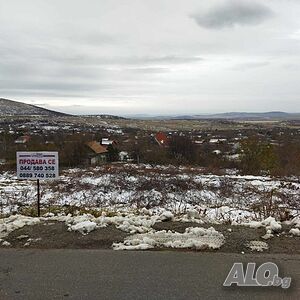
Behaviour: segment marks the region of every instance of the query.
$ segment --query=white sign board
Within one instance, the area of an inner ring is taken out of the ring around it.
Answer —
[[[43,180],[58,179],[59,175],[58,152],[17,152],[17,179],[34,180],[40,179]]]

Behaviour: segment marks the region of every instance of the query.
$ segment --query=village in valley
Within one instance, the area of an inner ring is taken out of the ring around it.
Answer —
[[[279,162],[288,159],[283,153],[286,148],[292,150],[291,155],[297,156],[296,150],[300,135],[300,121],[268,121],[212,120],[143,120],[120,118],[110,116],[54,117],[47,118],[31,117],[22,117],[14,118],[10,116],[0,118],[0,166],[4,169],[14,168],[16,151],[32,151],[36,150],[53,151],[60,151],[60,167],[81,167],[96,166],[105,163],[129,162],[136,163],[187,165],[195,165],[214,170],[219,172],[226,169],[234,169],[247,172],[247,168],[251,168],[250,163],[258,163],[255,157],[247,166],[241,163],[241,154],[249,148],[260,145],[268,149],[274,158],[265,169],[252,168],[257,174],[261,172],[286,175],[290,172],[287,168],[297,168],[297,162]]]
[[[297,120],[282,120],[176,119],[147,120],[108,116],[17,116],[7,115],[0,118],[0,199],[0,213],[3,218],[0,224],[0,237],[3,247],[32,247],[44,248],[59,247],[84,247],[82,242],[92,248],[103,247],[118,250],[132,250],[158,248],[216,249],[220,251],[261,251],[282,252],[299,251],[297,245],[300,233],[299,204],[299,157],[300,125]],[[34,181],[16,180],[16,153],[22,151],[57,151],[59,156],[59,180],[41,180],[41,217],[37,219],[36,200],[37,191]],[[49,240],[42,237],[41,224],[56,224]],[[116,227],[119,234],[111,232],[103,236],[102,229]],[[67,244],[57,243],[56,236],[61,236],[60,240],[69,240]],[[61,230],[60,222],[65,223],[65,230]],[[17,240],[14,231],[17,235],[27,237]],[[240,246],[236,246],[235,239],[239,239]]]

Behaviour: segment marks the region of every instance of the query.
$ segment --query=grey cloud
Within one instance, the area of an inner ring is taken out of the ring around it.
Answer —
[[[132,62],[135,64],[135,63],[148,64],[156,63],[169,64],[180,64],[191,63],[203,60],[203,59],[198,57],[192,56],[182,56],[168,55],[170,56],[165,56],[141,57],[137,57],[133,58]]]
[[[88,57],[79,53],[77,54],[68,56],[68,57],[59,56],[59,54],[51,55],[47,58],[56,61],[61,61],[78,65],[97,65],[126,66],[140,66],[163,65],[171,65],[186,64],[198,62],[202,61],[204,59],[196,56],[178,56],[174,55],[164,56],[104,56],[98,56]]]
[[[48,90],[50,91],[42,90],[44,91],[33,89],[4,89],[0,88],[1,96],[5,98],[26,97],[30,97],[35,96],[39,99],[43,97],[60,98],[67,98],[65,99],[71,98],[75,98],[73,99],[84,97],[83,93],[76,91],[77,92],[67,91],[58,91]]]
[[[181,56],[177,55],[143,55],[145,56],[127,55],[120,56],[116,55],[103,55],[95,53],[89,56],[79,43],[77,47],[67,52],[52,46],[39,48],[35,47],[29,47],[25,46],[11,49],[1,49],[0,64],[5,65],[8,70],[11,64],[13,69],[29,67],[39,68],[44,64],[50,67],[54,62],[54,64],[74,69],[77,67],[85,68],[90,67],[98,67],[117,66],[123,68],[127,67],[146,68],[151,72],[151,68],[165,68],[169,66],[187,64],[191,64],[203,61],[202,57],[190,55]]]
[[[299,108],[299,101],[295,99],[299,93],[299,69],[296,65],[299,60],[300,46],[299,40],[289,38],[296,37],[299,30],[298,16],[300,12],[300,5],[296,1],[270,0],[215,0],[201,1],[191,0],[155,1],[143,0],[133,1],[132,6],[115,4],[119,1],[109,0],[101,1],[95,0],[86,2],[78,0],[26,1],[1,1],[0,19],[0,97],[32,99],[50,104],[55,102],[66,105],[77,103],[88,106],[88,101],[95,101],[95,107],[106,99],[117,110],[130,110],[142,112],[146,110],[169,109],[180,111],[185,107],[192,107],[196,111],[219,109],[260,109],[263,104],[271,109],[277,109],[275,100],[283,107],[288,107],[282,100],[281,91],[287,95],[284,102]],[[205,28],[218,29],[257,24],[265,20],[269,20],[257,28],[249,26],[239,30],[199,30],[200,26]],[[127,99],[136,101],[127,107]],[[264,76],[254,76],[254,71]],[[194,11],[193,20],[188,16]],[[162,108],[160,104],[162,100],[166,104]],[[273,11],[277,16],[272,18]]]
[[[73,44],[77,43],[78,45],[82,44],[86,44],[88,45],[98,47],[96,46],[113,45],[120,43],[121,37],[118,37],[103,33],[94,31],[86,31],[84,32],[80,32],[69,34],[61,34],[60,39],[66,41],[67,41],[72,44]]]
[[[284,63],[283,65],[282,63],[282,68],[287,70],[290,71],[300,71],[300,65],[296,63]]]
[[[169,68],[161,67],[134,67],[130,68],[126,68],[125,71],[128,71],[132,73],[143,74],[155,74],[166,73],[170,71],[170,69]]]
[[[264,5],[259,3],[241,0],[229,0],[219,6],[215,6],[206,12],[199,12],[190,16],[196,21],[199,26],[211,29],[218,29],[232,27],[237,26],[250,25],[254,25],[258,24],[262,22],[273,15],[271,9]]]
[[[270,62],[266,61],[264,62],[257,62],[241,63],[236,65],[231,68],[233,70],[239,70],[237,71],[243,70],[254,69],[268,66],[269,64],[270,66]]]
[[[46,78],[44,81],[38,80],[38,81],[33,78],[29,78],[25,81],[3,80],[0,81],[0,90],[6,90],[10,89],[15,90],[28,90],[51,91],[63,91],[67,92],[72,91],[95,91],[99,89],[103,89],[112,88],[112,86],[108,84],[101,84],[85,82],[71,82],[60,80],[54,80],[50,78]]]
[[[202,60],[202,58],[191,56],[178,56],[174,55],[164,56],[126,56],[120,57],[98,56],[87,56],[80,48],[66,56],[62,53],[58,51],[51,51],[45,52],[41,50],[32,51],[31,55],[24,55],[29,53],[29,49],[20,48],[19,52],[14,52],[13,57],[0,57],[0,88],[2,92],[10,90],[21,92],[25,90],[30,91],[36,90],[43,94],[58,93],[64,92],[67,94],[77,92],[89,91],[94,94],[97,91],[103,91],[113,87],[118,88],[121,82],[134,81],[140,81],[144,78],[150,81],[158,74],[167,74],[173,66],[178,65],[195,63]],[[108,81],[110,86],[102,84]],[[97,82],[101,82],[100,86]]]

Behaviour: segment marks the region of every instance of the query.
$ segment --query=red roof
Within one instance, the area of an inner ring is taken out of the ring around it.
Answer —
[[[168,146],[168,139],[166,134],[162,132],[158,132],[157,134],[156,132],[155,139],[160,146]]]
[[[108,152],[106,147],[105,147],[101,145],[97,142],[96,141],[92,141],[85,144],[87,145],[87,146],[97,154],[100,154]]]

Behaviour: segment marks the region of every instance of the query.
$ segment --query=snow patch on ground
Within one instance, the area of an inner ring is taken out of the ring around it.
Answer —
[[[267,233],[272,233],[280,232],[282,228],[281,224],[272,217],[269,217],[267,218],[261,222],[262,225],[266,227]]]
[[[11,246],[11,243],[7,241],[3,241],[2,244],[2,246],[6,246],[7,247]]]
[[[219,249],[223,244],[225,240],[224,236],[212,227],[207,229],[199,227],[188,227],[184,233],[173,232],[164,230],[155,232],[151,232],[144,234],[136,234],[127,238],[124,242],[120,243],[113,243],[113,250],[142,250],[154,248],[186,248],[200,250],[209,248],[212,249]]]
[[[51,215],[43,219],[45,220],[58,221],[65,222],[68,227],[68,231],[78,231],[82,233],[82,234],[86,234],[95,229],[105,227],[109,225],[113,225],[117,228],[123,231],[131,234],[140,233],[144,233],[148,232],[153,231],[152,227],[155,223],[165,221],[171,220],[174,218],[173,214],[167,211],[163,211],[161,214],[155,215],[136,215],[132,213],[122,214],[120,213],[115,216],[108,216],[104,213],[99,217],[95,217],[89,214],[85,214],[78,216],[74,216],[69,215],[65,216],[53,216]]]
[[[84,235],[87,234],[95,229],[97,225],[95,222],[92,222],[88,220],[89,221],[83,221],[69,227],[68,230],[71,231],[78,231],[82,234]]]
[[[261,238],[266,240],[271,238],[275,236],[274,235],[270,233],[266,233],[265,235],[261,236]]]
[[[268,250],[269,248],[268,244],[265,242],[261,241],[257,241],[253,240],[246,244],[247,247],[251,249],[251,251],[256,251],[261,252],[265,250]]]
[[[288,232],[291,234],[296,236],[300,236],[300,229],[298,228],[293,228]]]
[[[293,225],[295,226],[293,227],[300,228],[300,216],[298,216],[296,217],[293,219],[292,219],[290,224]]]
[[[235,223],[231,225],[240,225],[249,226],[250,228],[254,228],[265,227],[266,229],[266,234],[270,234],[277,233],[281,231],[282,227],[279,221],[276,221],[275,218],[271,217],[269,217],[262,221],[252,221],[245,223],[243,223],[239,224]]]
[[[8,217],[9,218],[0,219],[0,238],[6,237],[9,234],[15,230],[23,227],[26,225],[34,225],[40,223],[40,219],[39,218],[29,217],[21,215],[15,215]]]

